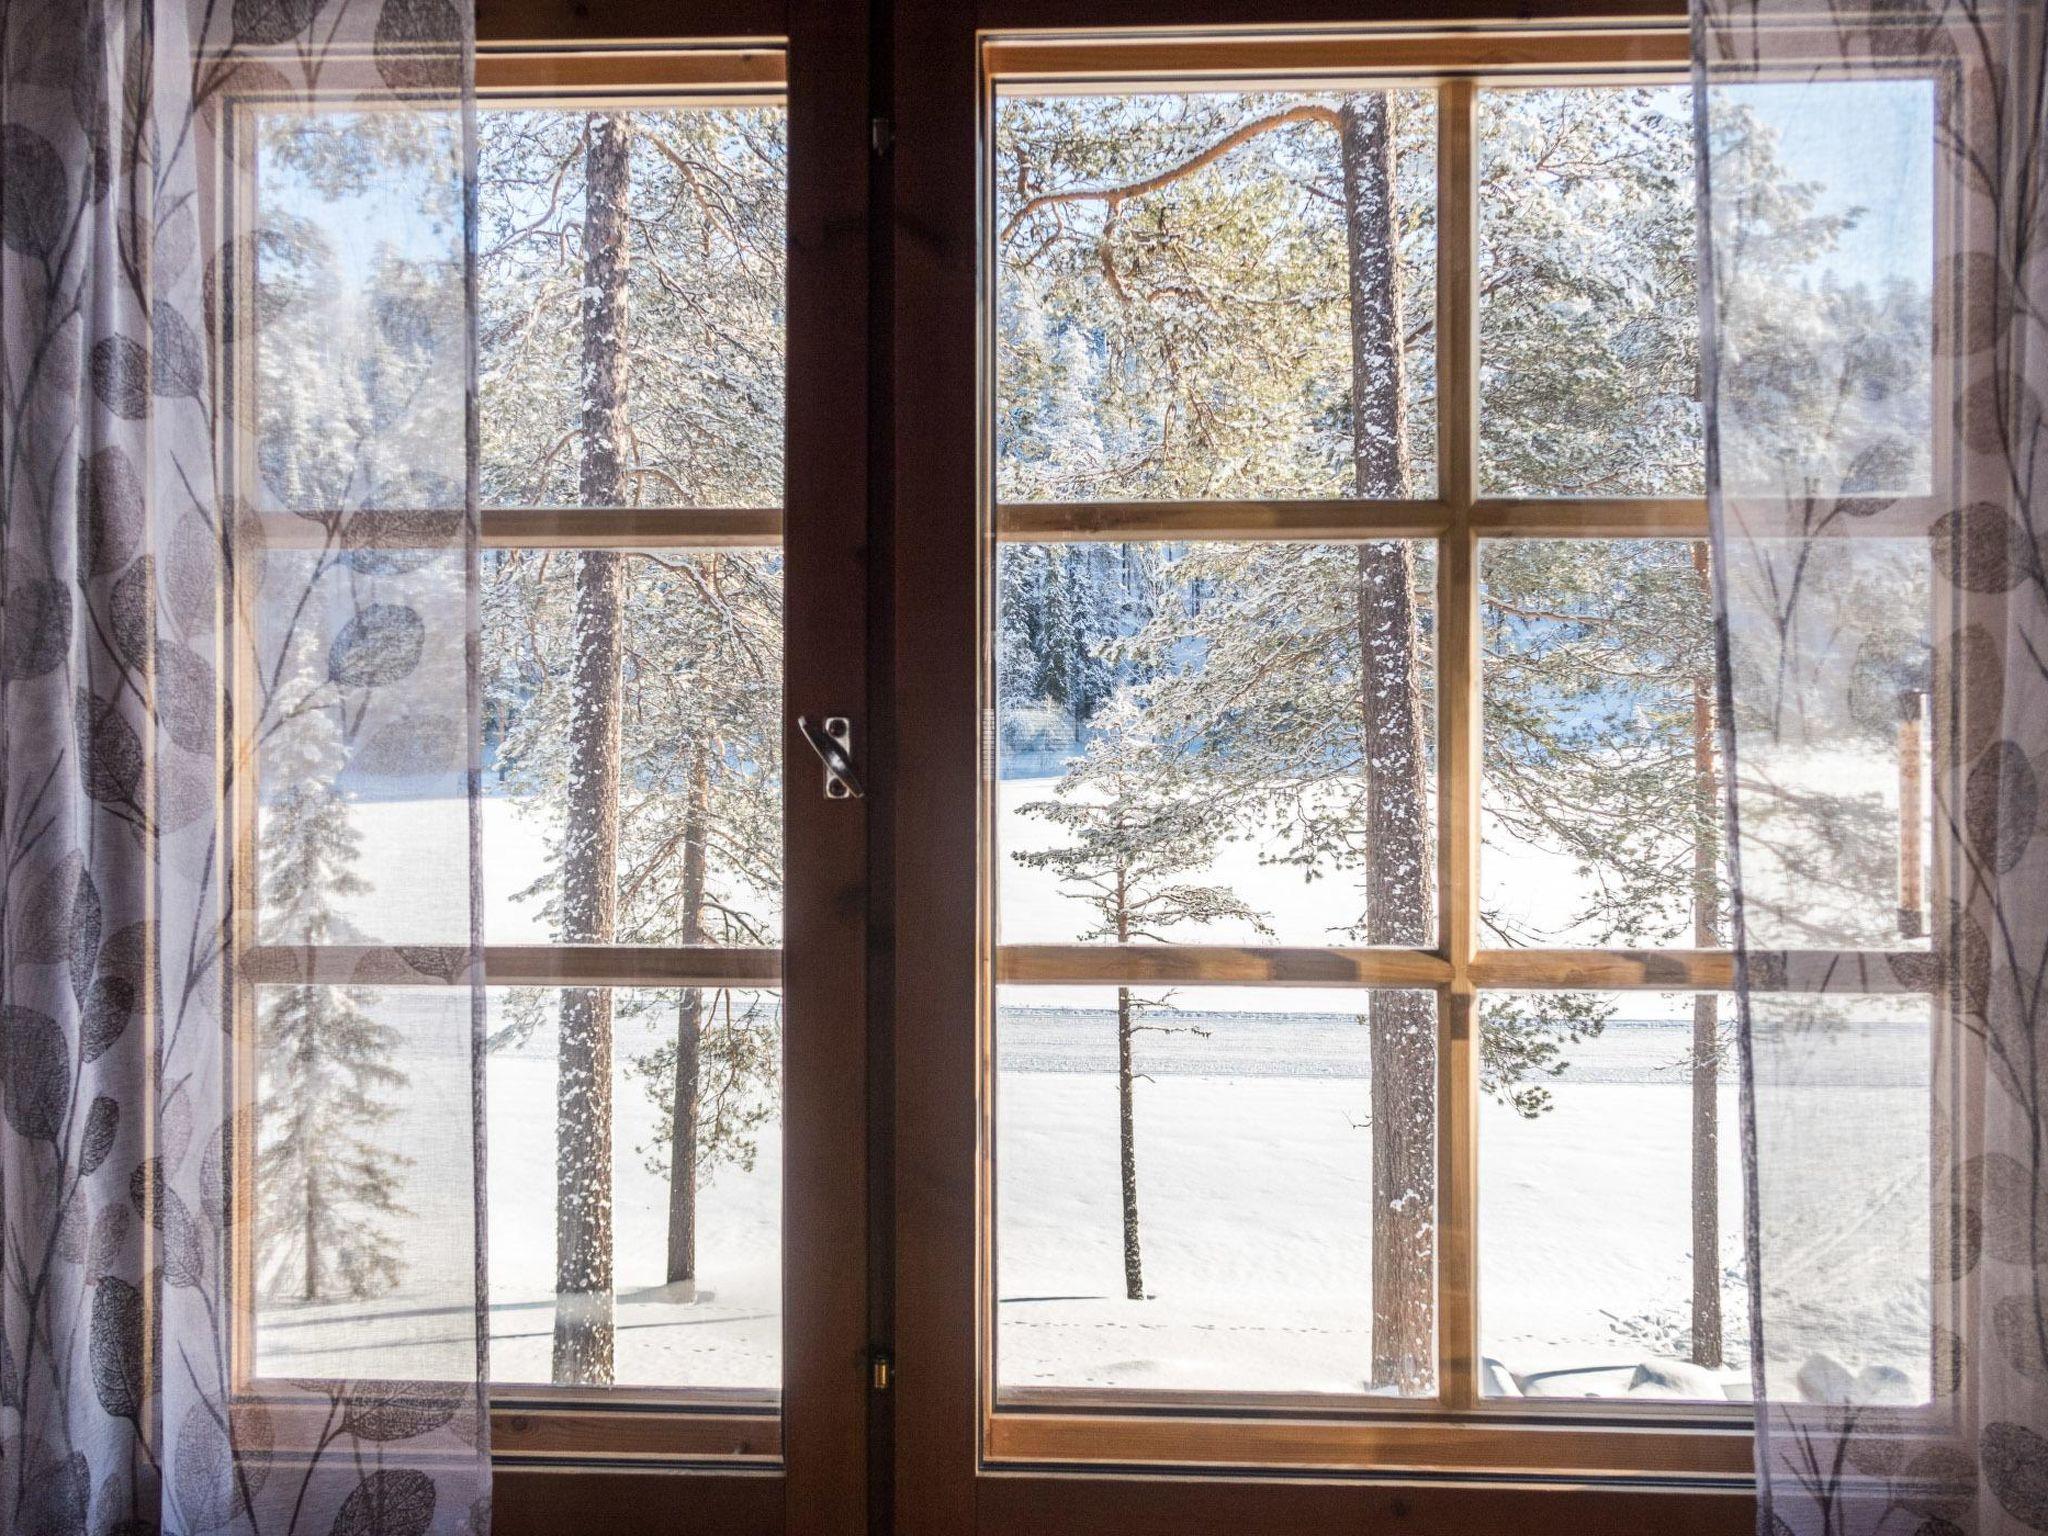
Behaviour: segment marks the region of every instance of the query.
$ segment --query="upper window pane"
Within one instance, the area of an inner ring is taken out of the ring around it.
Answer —
[[[1426,91],[1234,92],[1002,96],[996,104],[997,487],[1002,500],[1413,497],[1434,494],[1435,105]]]
[[[1680,86],[1482,89],[1477,102],[1480,381],[1480,485],[1484,494],[1535,497],[1700,495],[1704,489],[1698,381],[1698,282],[1690,93]]]
[[[478,326],[483,504],[548,507],[593,504],[741,508],[780,506],[782,497],[787,148],[785,111],[777,106],[675,106],[624,111],[486,110],[478,113],[479,197]],[[627,449],[616,486],[594,485],[576,448],[593,367],[617,377]],[[595,358],[584,313],[595,244],[627,267],[623,358]],[[623,175],[592,153],[593,135],[624,127]],[[602,184],[592,201],[593,166]]]
[[[1434,549],[1424,542],[1275,543],[1004,544],[998,559],[997,674],[1000,780],[994,849],[1002,943],[1088,942],[1411,946],[1434,937]]]

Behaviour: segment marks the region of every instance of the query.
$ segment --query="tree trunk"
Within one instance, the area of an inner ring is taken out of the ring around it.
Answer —
[[[1719,1069],[1718,1002],[1714,993],[1699,993],[1693,998],[1693,1038],[1691,1068],[1692,1360],[1702,1367],[1718,1369],[1724,1363],[1719,1222],[1718,1111]],[[1696,948],[1711,949],[1719,944],[1717,866],[1718,825],[1713,682],[1701,676],[1693,681],[1694,828],[1692,882],[1693,941]],[[1711,602],[1709,546],[1697,540],[1692,549],[1694,567],[1706,599]]]
[[[1120,1168],[1123,1215],[1123,1252],[1127,1300],[1136,1301],[1144,1299],[1141,1259],[1134,1130],[1133,1075],[1133,1012],[1129,988],[1120,987],[1117,994],[1119,1115],[1120,1119]]]
[[[696,1280],[696,1167],[698,1151],[697,1103],[700,1085],[703,992],[695,987],[684,990],[678,1010],[671,1135],[667,1279],[671,1284]],[[684,826],[684,855],[681,899],[683,944],[693,946],[704,943],[703,915],[706,887],[709,781],[709,750],[699,746],[693,759]]]
[[[308,1143],[304,1153],[303,1197],[304,1201],[304,1255],[303,1300],[313,1302],[320,1299],[319,1232],[322,1214],[320,1190],[316,1167],[317,1150]]]
[[[1428,1392],[1434,1383],[1435,1005],[1432,995],[1378,990],[1369,1001],[1373,1183],[1372,1283],[1373,1297],[1372,1383],[1410,1393]],[[1415,554],[1407,542],[1357,545],[1356,591],[1368,876],[1364,937],[1369,946],[1427,944],[1433,883],[1425,785],[1425,715],[1413,587]],[[1357,495],[1390,498],[1406,495],[1405,374],[1393,215],[1392,127],[1386,95],[1368,92],[1349,99],[1340,114],[1351,323],[1354,471]]]
[[[556,1279],[553,1374],[556,1383],[604,1385],[614,1378],[614,1250],[612,1212],[612,1000],[608,989],[571,988],[562,993],[558,1055]],[[580,556],[575,614],[570,775],[562,866],[562,929],[566,942],[610,943],[616,933],[623,570],[618,553],[598,550]],[[627,422],[627,218],[630,184],[630,131],[623,117],[592,115],[586,139],[582,314],[581,499],[588,506],[624,505]]]

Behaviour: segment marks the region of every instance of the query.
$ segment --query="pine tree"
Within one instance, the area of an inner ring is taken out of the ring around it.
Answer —
[[[408,1079],[389,1064],[399,1032],[372,1017],[367,993],[347,986],[280,986],[259,1013],[259,1144],[256,1163],[259,1251],[273,1291],[306,1301],[374,1297],[398,1284],[404,1266],[391,1221],[407,1214],[396,1193],[409,1158],[390,1149],[375,1133],[394,1113],[388,1100]],[[346,755],[315,626],[305,626],[293,641],[293,664],[280,692],[289,703],[265,743],[264,769],[285,787],[266,808],[262,853],[262,942],[298,946],[349,942],[353,933],[336,906],[369,890],[356,868],[361,847],[346,798],[333,784]]]
[[[1027,802],[1019,813],[1045,820],[1065,833],[1064,840],[1047,849],[1011,854],[1021,865],[1053,871],[1068,891],[1094,908],[1098,925],[1080,937],[1126,943],[1158,940],[1180,925],[1240,921],[1268,933],[1263,917],[1223,886],[1183,882],[1177,877],[1207,867],[1226,826],[1216,802],[1205,795],[1200,778],[1189,773],[1185,749],[1154,734],[1141,703],[1128,688],[1117,692],[1094,719],[1094,737],[1061,778],[1055,800]],[[1117,988],[1119,1135],[1124,1267],[1127,1300],[1143,1300],[1135,1115],[1134,1037],[1140,1030],[1162,1028],[1143,1021],[1162,1005],[1138,998],[1128,985]]]

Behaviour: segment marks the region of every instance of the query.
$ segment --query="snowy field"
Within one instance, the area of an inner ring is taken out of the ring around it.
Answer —
[[[997,1354],[1000,1385],[1365,1391],[1371,1318],[1369,1056],[1357,992],[1192,989],[1172,998],[1190,1032],[1141,1035],[1136,1117],[1147,1300],[1123,1300],[1112,991],[1081,988],[1006,988],[1000,1004],[997,1068]],[[1690,1296],[1688,1001],[1641,993],[1622,997],[1603,1037],[1572,1048],[1550,1112],[1531,1122],[1490,1101],[1482,1111],[1481,1332],[1494,1389],[1536,1395],[1675,1392],[1636,1380],[1637,1367],[1682,1353]],[[1770,1272],[1827,1323],[1848,1372],[1893,1368],[1919,1391],[1927,1375],[1927,1031],[1923,1005],[1863,999],[1811,1040],[1814,1120],[1836,1130],[1840,1157]],[[374,993],[377,1014],[403,1031],[406,1085],[379,1136],[408,1156],[398,1228],[407,1274],[397,1292],[367,1304],[265,1303],[258,1324],[260,1369],[285,1376],[464,1374],[471,1312],[466,1014],[418,988]],[[623,1386],[776,1388],[780,1375],[779,1126],[764,1127],[753,1169],[719,1168],[700,1189],[700,1280],[694,1297],[663,1288],[667,1188],[640,1153],[653,1132],[653,1105],[624,1064],[665,1039],[670,1019],[645,1016],[620,1022],[614,1198],[618,1235],[618,1381]],[[492,1375],[508,1385],[546,1381],[552,1320],[555,1045],[549,1008],[533,1037],[495,1052],[488,1071]],[[1350,902],[1335,879],[1310,885],[1243,842],[1225,846],[1216,871],[1268,910],[1283,944],[1339,943]],[[494,943],[546,939],[545,927],[513,893],[540,872],[545,829],[495,798],[484,803],[489,936]],[[1684,1381],[1677,1395],[1746,1394],[1736,1096],[1731,1073],[1721,1092],[1722,1256],[1732,1369]],[[461,824],[448,806],[359,803],[366,873],[408,866]],[[1072,938],[1088,917],[1040,872],[1004,872],[1003,938],[1010,943]],[[406,891],[380,889],[350,915],[376,937],[413,937]],[[1566,906],[1573,869],[1532,852],[1504,877]],[[1046,835],[1013,806],[1050,793],[1050,780],[1003,785],[1009,847]],[[1213,930],[1185,935],[1215,942],[1251,936]]]

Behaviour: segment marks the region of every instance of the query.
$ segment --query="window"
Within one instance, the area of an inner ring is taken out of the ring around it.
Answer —
[[[996,954],[989,1022],[985,1456],[1004,1461],[1527,1467],[1741,1474],[1749,1393],[1721,755],[1699,381],[1692,105],[1679,34],[1460,36],[987,39],[991,158],[985,197],[994,535],[984,689],[995,727],[982,858]],[[1798,763],[1744,765],[1784,783],[1783,824],[1748,873],[1777,943],[1869,968],[1869,998],[1772,998],[1846,1050],[1896,1054],[1901,1088],[1867,1168],[1898,1185],[1882,1247],[1895,1272],[1929,1273],[1926,1087],[1939,1048],[1908,957],[1925,949],[1931,849],[1922,704],[1935,622],[1924,551],[1873,530],[1828,553],[1842,598],[1897,613],[1829,741]],[[1783,220],[1793,287],[1871,311],[1870,459],[1908,491],[1928,452],[1928,266],[1858,271],[1856,189],[1801,181],[1801,133],[1761,88],[1742,125],[1801,201]],[[1935,1329],[1922,1297],[1841,1295],[1845,1367],[1927,1386]],[[1814,857],[1815,818],[1867,825],[1854,865]],[[1924,80],[1895,87],[1902,135],[1931,134]],[[1908,185],[1895,218],[1929,227],[1932,176]]]
[[[491,1365],[501,1398],[538,1410],[578,1399],[698,1411],[625,1420],[598,1448],[611,1455],[776,1456],[783,1372],[783,564],[788,138],[779,50],[485,56],[477,121],[483,732]],[[243,1076],[256,1124],[241,1267],[250,1299],[244,1370],[255,1386],[322,1374],[431,1376],[435,1330],[469,1326],[462,1284],[411,1236],[448,1138],[466,1137],[471,1019],[439,993],[352,972],[351,945],[462,943],[408,909],[403,875],[410,859],[465,856],[420,843],[423,802],[447,786],[348,783],[266,797],[258,763],[242,877],[256,928],[239,1012]],[[406,307],[406,251],[379,240],[375,198],[347,191],[351,166],[411,152],[370,115],[283,115],[251,106],[245,201],[256,339],[248,497],[263,509],[274,561],[371,577],[405,548],[340,549],[334,508],[391,502],[390,489],[278,479],[267,443],[347,431],[353,371],[410,366],[408,339],[444,320]],[[287,282],[334,292],[326,323],[366,339],[317,379],[284,366],[302,350],[260,330],[267,292]],[[350,725],[320,693],[321,655],[274,657],[280,687],[303,681],[306,706],[264,752],[311,756]],[[513,1452],[588,1447],[541,1411],[502,1420],[498,1443]],[[461,507],[459,483],[415,489],[421,507]]]

